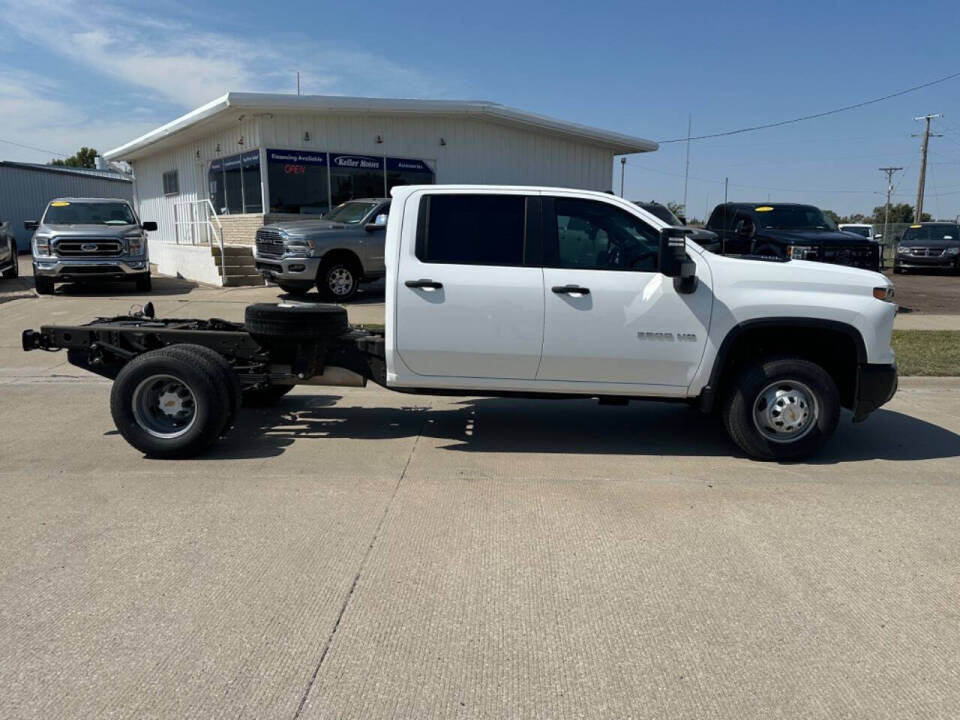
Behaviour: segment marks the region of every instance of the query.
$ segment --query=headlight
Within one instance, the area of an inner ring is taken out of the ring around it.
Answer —
[[[898,254],[907,254],[908,250],[904,247],[902,246],[898,246],[897,251]]]
[[[50,242],[51,238],[48,236],[34,235],[33,242],[33,254],[38,257],[43,256],[50,256],[51,254]]]
[[[315,244],[313,240],[300,238],[296,238],[287,241],[285,246],[288,253],[297,254],[308,254],[315,249]]]
[[[960,255],[960,247],[951,247],[944,250],[944,255],[951,256]]]
[[[877,299],[888,302],[894,302],[895,294],[895,288],[891,285],[889,286],[877,287],[873,288],[873,296]]]
[[[125,236],[127,243],[129,255],[143,255],[145,245],[144,241],[144,237],[142,233],[138,232],[139,233],[132,233]]]
[[[793,245],[788,248],[789,252],[788,254],[791,259],[801,260],[816,254],[816,246],[811,246]]]

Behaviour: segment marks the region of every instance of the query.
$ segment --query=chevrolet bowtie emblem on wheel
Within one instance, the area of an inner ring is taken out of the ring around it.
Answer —
[[[98,247],[95,243],[88,243],[80,245],[83,252],[95,252]]]

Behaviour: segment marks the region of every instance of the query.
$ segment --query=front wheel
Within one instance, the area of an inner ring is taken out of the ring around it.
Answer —
[[[355,262],[347,260],[333,260],[322,265],[318,274],[317,287],[321,296],[328,300],[339,302],[350,300],[355,296],[359,288],[361,271]]]
[[[151,291],[152,287],[152,280],[150,274],[138,277],[137,277],[135,282],[136,286],[136,290],[139,292],[147,292]]]
[[[762,360],[746,367],[738,374],[725,398],[722,411],[724,424],[731,439],[747,454],[757,459],[780,461],[800,460],[809,457],[818,451],[835,431],[840,413],[839,393],[833,378],[820,366],[805,359],[793,357],[776,357]]]
[[[55,288],[55,282],[52,278],[39,276],[35,276],[34,280],[36,292],[40,295],[50,295],[54,294]]]

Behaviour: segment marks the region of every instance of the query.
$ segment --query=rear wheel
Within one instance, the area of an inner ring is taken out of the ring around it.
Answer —
[[[226,358],[216,351],[208,347],[195,344],[184,343],[168,346],[168,350],[185,353],[196,358],[198,362],[206,364],[208,370],[214,373],[220,380],[219,384],[227,399],[227,406],[228,412],[223,432],[228,431],[235,423],[236,416],[241,404],[241,384],[236,374]]]
[[[40,295],[50,295],[54,294],[55,288],[55,281],[51,278],[39,276],[35,276],[34,280],[36,292]]]
[[[19,273],[17,251],[16,245],[14,241],[10,239],[9,246],[11,261],[11,267],[2,272],[2,277],[6,279],[12,279],[18,277]]]
[[[840,407],[838,390],[831,376],[821,367],[804,359],[792,357],[779,357],[762,360],[746,367],[739,373],[724,401],[722,414],[725,427],[732,440],[747,454],[757,459],[782,461],[803,459],[817,452],[833,433],[838,422]]]
[[[118,431],[134,447],[148,456],[162,458],[178,458],[195,456],[207,449],[223,432],[229,413],[229,400],[217,375],[206,362],[198,362],[199,355],[171,347],[150,351],[134,359],[121,369],[111,390],[111,412]]]
[[[317,287],[319,292],[324,299],[340,302],[352,299],[358,291],[362,270],[357,262],[349,259],[335,259],[330,261],[326,261],[322,264],[318,274]]]

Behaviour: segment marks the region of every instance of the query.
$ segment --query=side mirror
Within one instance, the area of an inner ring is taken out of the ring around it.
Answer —
[[[375,217],[374,221],[365,225],[365,230],[368,232],[372,232],[383,229],[387,226],[388,214],[382,213]]]
[[[692,293],[696,288],[696,265],[688,256],[686,252],[686,237],[691,230],[672,227],[661,229],[660,236],[658,263],[659,272],[668,277],[674,278],[674,286],[677,291],[685,294]]]
[[[25,230],[36,230],[39,226],[39,221],[33,220],[28,220],[23,223]]]
[[[142,228],[146,231],[150,232],[157,231],[158,227],[157,223],[154,221],[146,221],[142,223]]]
[[[874,234],[874,239],[878,239],[876,240],[882,239],[883,236],[882,233],[878,233]]]
[[[946,235],[941,239],[946,240],[952,240],[954,239],[953,236],[947,235]]]

